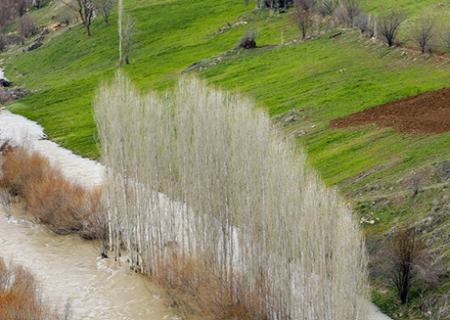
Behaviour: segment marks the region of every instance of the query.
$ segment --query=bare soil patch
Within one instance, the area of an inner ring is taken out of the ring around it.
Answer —
[[[333,119],[330,123],[330,127],[339,128],[375,124],[381,127],[391,127],[397,131],[406,133],[427,134],[440,134],[450,132],[450,88],[444,88],[436,91],[432,91],[413,96],[408,97],[364,110],[342,118]]]

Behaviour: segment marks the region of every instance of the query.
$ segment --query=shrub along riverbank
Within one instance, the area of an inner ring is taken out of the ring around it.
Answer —
[[[55,310],[48,301],[46,301],[42,294],[42,291],[38,283],[30,272],[20,266],[11,263],[7,264],[1,256],[0,259],[0,320],[70,320],[70,305],[67,305],[65,310],[62,312]]]
[[[12,196],[24,202],[28,213],[36,222],[46,225],[49,229],[58,234],[64,234],[75,233],[86,239],[93,239],[106,240],[108,236],[108,230],[106,212],[102,199],[102,187],[89,189],[82,185],[71,181],[57,168],[51,164],[48,158],[37,151],[28,150],[23,146],[12,146],[7,142],[3,142],[0,148],[0,191],[2,195],[1,200],[4,208],[8,208]]]

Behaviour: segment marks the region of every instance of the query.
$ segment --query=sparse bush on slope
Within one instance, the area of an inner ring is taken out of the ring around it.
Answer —
[[[128,248],[132,268],[152,276],[168,287],[171,291],[196,300],[201,311],[210,313],[214,318],[281,319],[365,319],[367,295],[364,246],[358,229],[346,204],[341,201],[336,191],[326,189],[312,170],[306,169],[304,155],[296,156],[291,145],[271,126],[267,115],[256,110],[252,102],[209,87],[197,79],[183,78],[173,92],[162,98],[151,95],[143,98],[126,77],[119,73],[114,83],[101,86],[95,101],[95,114],[103,146],[103,156],[108,172],[108,198],[112,244],[117,252],[123,243]],[[157,193],[162,190],[168,197]]]

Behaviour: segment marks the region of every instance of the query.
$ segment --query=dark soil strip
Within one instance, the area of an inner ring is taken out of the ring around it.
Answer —
[[[400,132],[422,134],[438,134],[450,132],[450,88],[444,88],[436,91],[432,91],[409,97],[370,108],[350,115],[342,118],[335,119],[330,122],[330,127],[339,128],[343,128],[353,126],[359,126],[375,124],[381,127],[391,127]]]

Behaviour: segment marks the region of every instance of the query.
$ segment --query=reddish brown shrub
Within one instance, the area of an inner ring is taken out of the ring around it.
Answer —
[[[262,320],[267,319],[265,315],[260,313],[261,308],[260,303],[262,300],[260,295],[264,292],[263,288],[264,284],[261,281],[261,288],[256,292],[246,295],[247,299],[243,301],[241,296],[232,291],[229,286],[223,283],[218,276],[213,274],[203,259],[199,258],[195,259],[186,259],[177,254],[173,254],[169,262],[159,267],[158,270],[154,270],[152,278],[166,289],[167,295],[171,302],[171,306],[176,308],[179,313],[188,318],[191,314],[202,314],[206,315],[212,319],[222,320],[239,319],[255,319]]]
[[[31,152],[21,148],[12,148],[2,154],[1,169],[2,177],[0,181],[0,185],[8,191],[12,195],[24,196],[23,191],[24,187],[37,181],[42,180],[45,176],[60,175],[61,173],[57,170],[51,167],[48,159],[39,155],[37,152]]]
[[[0,187],[12,195],[20,196],[25,201],[28,211],[38,222],[46,225],[53,231],[59,234],[78,233],[85,239],[106,239],[108,236],[107,219],[102,196],[103,190],[99,188],[91,190],[69,180],[63,176],[62,172],[51,165],[49,159],[36,152],[26,150],[22,148],[4,148],[0,164]]]
[[[65,316],[55,311],[43,300],[41,291],[31,273],[23,267],[11,264],[7,266],[0,256],[0,320],[58,320],[67,319],[67,313]]]
[[[50,227],[55,232],[59,234],[66,234],[75,232],[81,230],[85,212],[83,206],[85,191],[83,187],[68,181],[61,176],[48,175],[41,179],[28,184],[23,189],[23,194],[27,206],[28,212],[40,222]]]
[[[101,188],[96,188],[85,192],[84,198],[83,213],[83,223],[82,228],[79,234],[83,238],[89,240],[104,240],[108,239],[109,232],[108,231],[108,220],[107,213],[104,206],[103,198],[103,194],[104,190]]]

